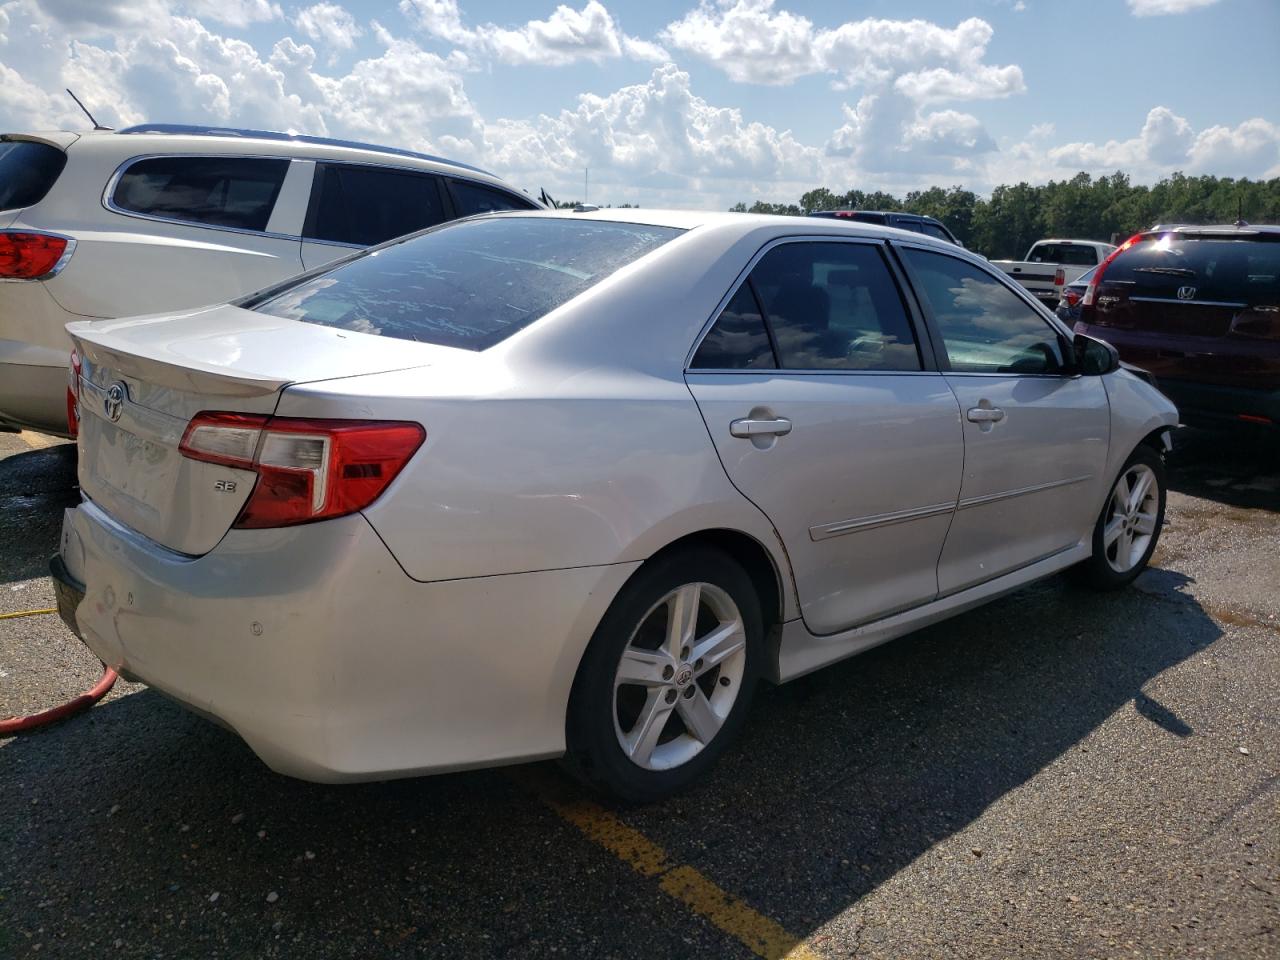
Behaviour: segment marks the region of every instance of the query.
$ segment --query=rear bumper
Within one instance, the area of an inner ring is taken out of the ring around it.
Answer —
[[[1230,423],[1249,424],[1280,430],[1280,390],[1270,391],[1252,390],[1168,379],[1161,379],[1158,386],[1178,407],[1182,422],[1192,425],[1211,426]]]
[[[420,584],[406,576],[362,515],[279,530],[232,530],[210,554],[194,559],[171,553],[122,527],[90,502],[66,512],[58,565],[59,603],[88,647],[107,664],[235,730],[273,770],[319,783],[379,779],[553,756],[563,752],[565,711],[576,666],[600,616],[635,565],[627,564]]]

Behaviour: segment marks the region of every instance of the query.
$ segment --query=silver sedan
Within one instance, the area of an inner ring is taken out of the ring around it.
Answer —
[[[1120,368],[1114,349],[1070,332],[1014,283],[965,250],[914,233],[835,221],[726,214],[609,210],[483,215],[393,242],[232,304],[171,315],[70,325],[82,505],[68,511],[55,573],[63,614],[103,661],[233,728],[275,770],[318,782],[385,778],[558,756],[586,780],[629,800],[660,798],[704,774],[741,728],[756,681],[783,682],[1067,568],[1099,588],[1124,587],[1143,569],[1158,541],[1165,504],[1163,453],[1177,411],[1154,387]]]

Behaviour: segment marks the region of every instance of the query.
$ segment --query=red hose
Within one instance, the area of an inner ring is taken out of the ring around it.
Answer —
[[[117,672],[104,664],[102,676],[92,688],[67,703],[42,712],[22,717],[11,717],[0,721],[0,736],[7,736],[32,730],[58,721],[90,707],[104,697],[111,689],[118,678]],[[6,619],[13,617],[41,614],[51,612],[41,610],[5,615]]]

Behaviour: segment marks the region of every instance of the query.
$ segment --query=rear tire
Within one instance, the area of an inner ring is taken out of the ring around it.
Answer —
[[[1075,568],[1076,575],[1087,585],[1099,590],[1117,590],[1130,584],[1146,567],[1156,547],[1162,529],[1166,503],[1166,471],[1162,456],[1146,444],[1138,446],[1125,463],[1110,490],[1094,528],[1092,539],[1092,556]]]
[[[567,717],[565,765],[578,779],[627,802],[651,802],[677,793],[709,770],[742,728],[764,656],[761,606],[748,573],[735,561],[715,548],[696,547],[650,561],[619,592],[596,631],[576,675]]]

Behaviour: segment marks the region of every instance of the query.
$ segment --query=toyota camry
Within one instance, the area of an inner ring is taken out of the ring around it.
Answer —
[[[442,226],[361,253],[228,305],[125,320],[74,324],[71,386],[83,503],[67,512],[54,572],[63,616],[102,661],[235,730],[272,769],[318,782],[378,779],[561,756],[587,782],[632,801],[664,797],[705,773],[741,728],[757,681],[784,682],[1068,568],[1099,589],[1124,587],[1145,567],[1159,538],[1165,502],[1164,452],[1177,412],[1156,389],[1123,369],[1108,344],[1077,335],[977,255],[919,234],[835,220],[629,210],[493,213]]]

